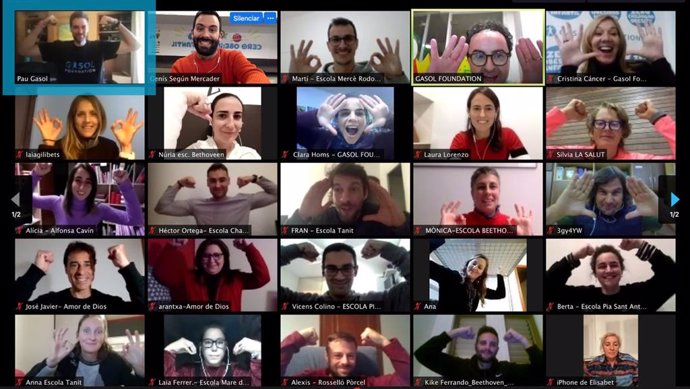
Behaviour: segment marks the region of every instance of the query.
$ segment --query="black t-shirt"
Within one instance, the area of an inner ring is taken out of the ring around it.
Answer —
[[[103,61],[116,57],[120,42],[100,41],[88,41],[84,46],[80,47],[75,46],[73,41],[58,41],[47,43],[39,43],[39,47],[43,61],[54,62],[58,73],[58,83],[75,83],[92,84],[101,82],[101,72]]]

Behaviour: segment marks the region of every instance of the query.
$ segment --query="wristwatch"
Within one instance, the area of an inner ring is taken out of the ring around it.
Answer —
[[[252,183],[256,183],[258,179],[258,176],[255,174],[251,175],[253,176]]]

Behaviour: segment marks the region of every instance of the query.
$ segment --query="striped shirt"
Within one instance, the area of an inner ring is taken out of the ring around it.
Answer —
[[[618,386],[637,386],[638,382],[638,361],[629,354],[619,352],[615,362],[613,365],[607,361],[605,355],[600,355],[589,361],[586,361],[584,365],[584,374],[588,377],[615,378]]]

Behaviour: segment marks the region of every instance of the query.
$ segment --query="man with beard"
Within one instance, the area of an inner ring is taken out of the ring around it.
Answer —
[[[546,225],[577,225],[583,228],[582,234],[590,236],[640,236],[649,231],[656,231],[662,228],[658,217],[659,199],[656,193],[646,185],[642,178],[627,175],[616,166],[612,165],[597,169],[595,173],[587,172],[580,176],[575,175],[570,183],[560,195],[554,204],[550,205],[546,211]]]
[[[385,37],[385,46],[381,39],[377,39],[377,43],[381,51],[372,54],[369,61],[355,62],[355,55],[359,43],[355,26],[351,20],[341,17],[332,19],[327,31],[328,38],[327,47],[333,58],[333,62],[327,63],[323,68],[324,73],[339,73],[370,74],[383,73],[385,83],[409,83],[403,71],[399,53],[399,41],[397,41],[394,49],[389,39]],[[309,74],[316,73],[321,67],[321,59],[315,55],[309,55],[309,51],[314,41],[310,40],[307,44],[302,40],[296,53],[294,45],[290,46],[291,52],[290,73]]]
[[[396,338],[389,339],[376,331],[367,327],[360,335],[361,345],[372,346],[379,348],[388,356],[396,373],[380,376],[366,377],[366,386],[409,386],[410,366],[410,359],[408,353]],[[338,332],[328,336],[326,346],[326,355],[327,367],[323,369],[313,370],[308,369],[292,376],[295,377],[352,377],[357,365],[357,340],[350,333]],[[318,345],[319,336],[313,326],[299,331],[294,331],[281,342],[281,375],[283,376],[294,354],[299,352],[301,348],[308,345],[313,346]]]
[[[53,14],[41,20],[26,38],[18,45],[17,50],[20,55],[31,57],[40,58],[44,61],[54,63],[57,71],[57,82],[62,83],[105,83],[102,73],[103,62],[116,57],[120,54],[125,54],[139,49],[141,45],[131,31],[126,28],[120,21],[110,16],[105,15],[100,18],[100,25],[114,25],[120,34],[122,41],[91,41],[87,39],[89,31],[89,22],[88,15],[82,11],[75,11],[70,16],[70,25],[73,41],[37,42],[39,36],[48,23],[57,24],[57,19]]]
[[[410,286],[408,281],[410,277],[410,259],[409,252],[405,249],[388,242],[370,239],[365,244],[362,250],[362,257],[368,259],[380,256],[399,269],[406,281],[400,283],[383,292],[375,292],[359,293],[352,291],[352,286],[358,271],[357,259],[356,254],[352,247],[344,243],[333,243],[324,249],[322,257],[322,275],[326,280],[328,291],[322,294],[296,292],[284,287],[280,288],[280,301],[311,303],[336,302],[361,302],[380,301],[383,305],[383,310],[387,312],[396,311],[409,312],[410,304]],[[287,246],[281,246],[280,257],[281,266],[288,265],[293,259],[302,258],[313,263],[320,254],[309,241]]]
[[[308,150],[382,150],[384,159],[393,160],[394,146],[393,115],[388,106],[379,96],[358,95],[358,96],[339,93],[328,97],[317,110],[297,113],[297,143]]]
[[[544,373],[544,362],[542,350],[512,328],[506,332],[503,338],[507,343],[520,344],[525,348],[530,360],[530,364],[521,364],[504,361],[497,361],[496,356],[499,349],[499,339],[497,331],[491,326],[481,326],[477,332],[475,344],[475,354],[470,359],[457,357],[444,353],[443,350],[449,342],[457,338],[472,339],[476,336],[473,327],[461,327],[446,331],[430,339],[415,351],[415,356],[422,365],[448,379],[465,379],[503,381],[503,385],[538,385],[543,383]]]
[[[252,175],[237,178],[237,184],[241,188],[251,183],[257,184],[265,191],[249,194],[241,193],[234,196],[227,196],[230,179],[227,167],[220,163],[214,163],[207,169],[207,185],[212,196],[211,198],[195,198],[175,201],[175,197],[182,188],[195,188],[196,183],[194,178],[190,176],[183,177],[167,188],[156,205],[155,211],[160,214],[172,216],[194,216],[198,225],[249,225],[249,218],[251,210],[267,206],[277,201],[277,185],[263,176]]]
[[[191,32],[194,46],[196,51],[185,57],[178,59],[171,68],[171,73],[222,74],[222,84],[230,84],[271,83],[263,71],[249,61],[241,51],[219,48],[222,33],[220,17],[216,11],[200,11],[195,15]]]
[[[400,208],[387,190],[374,181],[369,179],[363,166],[352,163],[340,163],[333,168],[325,178],[312,185],[304,198],[300,207],[285,223],[289,225],[335,225],[354,228],[354,234],[360,236],[403,235],[409,235],[409,218]],[[321,204],[330,188],[332,192],[327,204]]]
[[[66,304],[73,304],[97,306],[105,306],[109,312],[119,313],[142,312],[146,309],[145,286],[144,278],[138,271],[134,263],[130,262],[126,254],[124,245],[120,244],[108,248],[108,257],[124,279],[132,302],[126,302],[120,297],[106,294],[92,288],[95,275],[96,256],[95,249],[92,245],[80,241],[70,242],[65,250],[63,260],[66,275],[71,286],[61,291],[44,294],[29,302],[33,304],[56,304],[62,307]],[[54,260],[53,252],[45,250],[38,250],[34,262],[25,273],[15,281],[16,298],[17,302],[27,302],[30,298],[41,278],[45,276]]]

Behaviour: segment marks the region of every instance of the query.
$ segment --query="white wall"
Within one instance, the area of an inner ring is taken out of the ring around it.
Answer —
[[[618,248],[622,239],[547,239],[546,248],[546,269],[567,255],[589,244],[595,247],[608,244]],[[636,255],[637,248],[629,251],[619,250],[624,259],[625,269],[622,276],[620,284],[624,285],[648,280],[654,275],[649,262],[640,260]],[[586,286],[591,285],[600,286],[590,267],[591,255],[581,261],[581,265],[573,270],[571,276],[566,284],[573,286]],[[660,249],[665,254],[676,260],[676,239],[643,239]],[[676,311],[675,294],[658,311]]]
[[[301,205],[304,197],[312,185],[321,179],[326,178],[326,173],[337,163],[281,163],[281,179],[299,183],[299,185],[291,186],[289,190],[281,190],[280,199],[281,215],[291,216]],[[381,186],[387,188],[387,173],[401,163],[357,163],[364,167],[368,175],[378,177],[381,182]],[[402,163],[403,182],[406,187],[405,195],[406,207],[409,212],[410,197],[409,192],[409,164]]]
[[[278,264],[277,243],[276,239],[259,239],[251,238],[246,241],[253,243],[262,255],[269,271],[270,277],[270,282],[258,289],[245,289],[242,293],[242,311],[272,311],[276,309],[277,295],[277,270]],[[230,268],[242,271],[242,272],[251,273],[251,268],[245,253],[233,246],[233,239],[222,239],[228,247],[230,252]],[[195,239],[195,245],[197,249],[203,241],[203,239]]]
[[[59,291],[70,287],[63,263],[64,252],[68,244],[78,239],[15,239],[15,279],[24,274],[34,261],[38,250],[51,250],[54,255],[54,261],[46,275],[41,279],[31,297],[32,300],[43,294],[53,291]],[[97,263],[95,269],[94,281],[92,287],[104,293],[121,297],[126,301],[130,300],[123,277],[108,258],[108,248],[121,243],[125,245],[125,251],[129,260],[135,264],[138,271],[144,276],[146,271],[142,244],[142,239],[79,239],[95,247]]]
[[[129,109],[131,108],[138,112],[136,124],[145,120],[146,114],[144,100],[144,96],[104,95],[96,96],[100,101],[105,111],[106,123],[102,123],[103,129],[102,136],[111,140],[119,145],[111,129],[111,125],[117,120],[125,120]],[[68,130],[67,123],[67,116],[71,104],[76,95],[61,96],[39,95],[36,99],[35,108],[33,116],[35,119],[41,110],[46,108],[52,118],[59,118],[62,122],[62,130],[58,138],[59,139],[66,136]],[[143,159],[145,154],[145,136],[147,124],[145,121],[144,124],[139,130],[134,137],[132,146],[137,159]],[[35,124],[30,123],[32,127],[30,139],[30,149],[37,149],[42,142],[42,137],[39,130]],[[143,46],[143,39],[139,39]],[[142,52],[143,47],[137,52]]]
[[[154,225],[196,225],[195,219],[191,216],[180,217],[161,215],[155,212],[155,206],[167,187],[183,177],[190,176],[194,177],[196,181],[196,188],[184,188],[177,193],[176,200],[181,200],[193,198],[211,198],[206,182],[207,170],[211,163],[148,163],[148,198],[147,207],[148,223]],[[228,169],[231,183],[228,192],[228,196],[233,196],[239,193],[254,193],[263,191],[260,187],[254,184],[250,184],[240,189],[237,185],[237,177],[254,174],[265,177],[278,185],[277,168],[275,163],[224,163]],[[249,220],[253,235],[276,235],[275,224],[277,212],[277,203],[251,211]]]
[[[493,312],[516,311],[522,311],[522,308],[520,304],[514,304],[515,299],[519,300],[519,292],[516,284],[515,273],[513,270],[508,277],[504,277],[506,290],[506,297],[499,300],[486,299],[483,307],[480,301],[477,312]],[[488,276],[486,283],[488,288],[491,289],[496,290],[498,281],[496,276]]]
[[[424,138],[431,143],[431,148],[438,149],[448,149],[455,135],[467,129],[467,99],[475,87],[416,87],[413,92],[432,101],[431,105],[425,104],[414,104],[414,125],[418,133],[424,133]],[[511,128],[519,137],[532,159],[543,159],[543,98],[542,87],[523,87],[519,88],[503,87],[492,87],[500,102],[500,118],[503,127]]]
[[[45,346],[53,344],[52,337],[54,326],[54,315],[15,315],[15,368],[19,369],[26,373],[36,364],[43,359],[48,357],[50,350]]]
[[[280,47],[281,63],[281,72],[288,72],[291,57],[290,50],[290,44],[294,45],[296,52],[301,40],[314,41],[308,54],[319,56],[323,65],[334,61],[327,47],[328,33],[328,26],[333,18],[343,17],[352,21],[356,28],[359,44],[355,58],[356,62],[368,61],[372,54],[381,50],[376,41],[378,37],[384,44],[387,36],[394,48],[396,39],[400,41],[400,49],[399,53],[404,73],[410,78],[410,18],[409,11],[286,11],[281,13],[281,43]]]
[[[319,315],[280,315],[280,337],[281,341],[293,332],[295,331],[299,331],[306,328],[313,327],[319,332],[320,324],[320,319]],[[318,335],[322,337],[322,334]]]
[[[413,315],[413,350],[410,351],[412,356],[414,351],[431,338],[438,335],[442,332],[452,329],[454,316],[450,315]],[[413,377],[425,377],[438,376],[438,374],[425,367],[413,356]]]
[[[440,218],[440,210],[443,204],[452,201],[462,201],[458,212],[465,213],[472,211],[474,207],[470,187],[471,175],[479,166],[490,166],[496,168],[500,176],[501,187],[500,204],[500,211],[512,217],[516,216],[514,205],[516,203],[534,212],[533,235],[542,235],[543,227],[543,164],[490,163],[482,164],[475,163],[439,164],[428,164],[415,164],[413,168],[414,181],[413,196],[413,224],[422,224],[438,225]]]
[[[390,339],[397,338],[400,343],[410,355],[412,354],[410,336],[410,324],[409,315],[380,315],[381,327],[381,334]],[[387,358],[384,353],[383,361],[384,365],[384,374],[391,374],[395,372],[395,370],[389,358]]]

